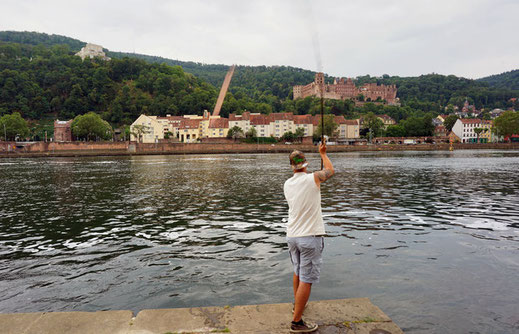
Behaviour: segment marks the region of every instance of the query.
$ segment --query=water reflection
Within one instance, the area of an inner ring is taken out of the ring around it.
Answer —
[[[286,155],[261,155],[155,156],[2,160],[0,164],[0,312],[13,312],[149,308],[284,302],[291,301],[290,272],[284,238],[287,208],[282,193],[283,181],[290,176]],[[313,292],[314,299],[369,297],[409,333],[454,332],[513,332],[518,326],[513,307],[518,297],[514,283],[518,274],[519,202],[518,152],[488,151],[459,151],[452,152],[363,152],[331,155],[338,174],[322,188],[323,207],[328,233],[322,282]],[[310,154],[310,165],[319,168],[318,155]]]

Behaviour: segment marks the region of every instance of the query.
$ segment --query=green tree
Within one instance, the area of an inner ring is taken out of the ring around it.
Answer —
[[[26,121],[21,117],[20,113],[16,112],[9,115],[5,115],[0,118],[0,131],[1,135],[0,136],[4,138],[4,140],[10,140],[23,139],[29,135],[29,129]]]
[[[131,132],[129,133],[135,137],[136,137],[138,143],[141,142],[142,142],[142,136],[149,131],[149,127],[145,125],[141,124],[139,124],[131,126]]]
[[[290,131],[286,132],[282,135],[281,140],[287,142],[293,142],[295,138],[296,138],[294,133]]]
[[[476,142],[479,142],[479,137],[482,132],[486,130],[487,129],[477,127],[473,129],[473,130],[477,137]]]
[[[500,136],[509,137],[514,134],[519,134],[519,112],[509,111],[505,111],[501,116],[497,117],[494,121],[494,127],[493,131]]]
[[[301,127],[298,127],[295,132],[294,134],[296,139],[301,142],[303,138],[305,135],[305,129]]]
[[[81,115],[85,111],[88,106],[83,96],[83,92],[81,87],[79,84],[75,84],[72,88],[70,95],[65,101],[63,106],[64,108],[64,113],[61,113],[62,116],[66,118],[71,118],[77,115]]]
[[[372,134],[370,138],[381,136],[383,133],[384,125],[383,121],[376,116],[373,112],[371,112],[364,116],[363,124],[363,128],[368,129],[368,133]]]
[[[77,138],[89,140],[95,140],[99,138],[107,140],[111,138],[113,131],[111,126],[97,114],[94,112],[89,112],[88,114],[76,116],[73,121],[71,127],[73,135]]]
[[[131,130],[131,126],[127,125],[122,125],[121,128],[122,128],[121,135],[122,135],[124,140],[130,140]]]
[[[413,116],[401,122],[406,132],[406,136],[432,136],[434,131],[434,126],[432,123],[432,117],[429,115],[424,115],[426,116],[420,117]]]
[[[458,116],[453,114],[446,117],[443,124],[447,131],[452,131],[452,129],[454,125],[459,118]]]
[[[245,134],[246,138],[256,138],[257,136],[257,131],[255,127],[251,127]]]
[[[238,126],[233,126],[235,127],[230,128],[227,134],[227,138],[232,138],[235,140],[244,136],[243,130]]]
[[[338,124],[335,122],[334,115],[328,114],[324,116],[324,132],[323,130],[323,126],[322,121],[320,118],[318,126],[315,133],[321,138],[322,134],[327,135],[325,136],[331,137],[335,135],[338,127]]]
[[[386,130],[386,136],[389,137],[403,137],[406,135],[406,131],[404,127],[401,125],[389,125],[387,129]]]
[[[491,120],[491,116],[488,110],[486,110],[482,112],[481,119],[486,120]]]

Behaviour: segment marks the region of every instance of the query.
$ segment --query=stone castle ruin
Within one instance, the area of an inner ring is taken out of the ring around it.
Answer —
[[[103,47],[99,45],[88,43],[79,51],[74,55],[81,57],[82,61],[83,60],[88,57],[92,59],[93,58],[98,57],[104,60],[110,60],[110,58],[106,56],[106,55],[103,50]]]
[[[360,87],[356,87],[351,78],[348,78],[345,82],[344,78],[335,79],[333,84],[325,84],[324,77],[324,73],[320,72],[315,74],[315,81],[306,85],[299,85],[293,86],[293,99],[304,98],[309,96],[320,97],[321,95],[321,90],[323,93],[323,97],[327,99],[338,99],[343,100],[347,99],[358,100],[362,95],[363,101],[384,102],[390,105],[397,105],[399,102],[397,96],[396,98],[397,90],[396,85],[378,85],[375,83],[367,83]]]

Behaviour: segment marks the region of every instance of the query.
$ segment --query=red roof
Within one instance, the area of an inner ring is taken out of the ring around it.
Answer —
[[[334,118],[336,123],[339,124],[347,124],[346,122],[346,118],[345,120],[344,116],[335,116]]]
[[[250,115],[250,124],[253,125],[268,125],[269,123],[268,119],[267,119],[266,115],[261,114],[259,115]]]
[[[294,115],[293,114],[292,112],[288,113],[271,113],[269,116],[270,119],[274,121],[277,120],[293,120]]]
[[[461,121],[461,122],[465,124],[478,124],[483,122],[479,119],[470,119],[464,118],[459,120]]]
[[[184,119],[184,117],[182,116],[157,116],[157,119],[166,119],[172,121],[176,121]]]
[[[201,120],[199,119],[185,119],[185,118],[181,120],[179,127],[179,129],[191,129],[198,128]]]
[[[346,119],[345,122],[346,120],[345,124],[350,125],[359,125],[358,120],[356,119],[352,120]]]
[[[208,128],[229,128],[229,120],[226,118],[215,118],[210,119]]]
[[[295,124],[312,124],[312,116],[310,115],[294,115],[293,118]]]
[[[235,113],[229,115],[229,120],[232,121],[246,120],[250,120],[251,114],[250,116],[250,112],[246,111],[240,115],[234,114]]]

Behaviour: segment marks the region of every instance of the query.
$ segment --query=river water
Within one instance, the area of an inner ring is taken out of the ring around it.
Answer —
[[[291,267],[284,238],[287,206],[283,196],[283,183],[291,174],[286,154],[252,154],[28,159],[0,159],[0,312],[74,311],[163,308],[292,302]],[[322,186],[322,202],[327,228],[321,283],[314,286],[311,300],[368,297],[408,333],[517,333],[519,329],[519,151],[457,151],[453,152],[367,152],[330,154],[337,174]],[[310,168],[319,168],[319,155],[309,154]]]

